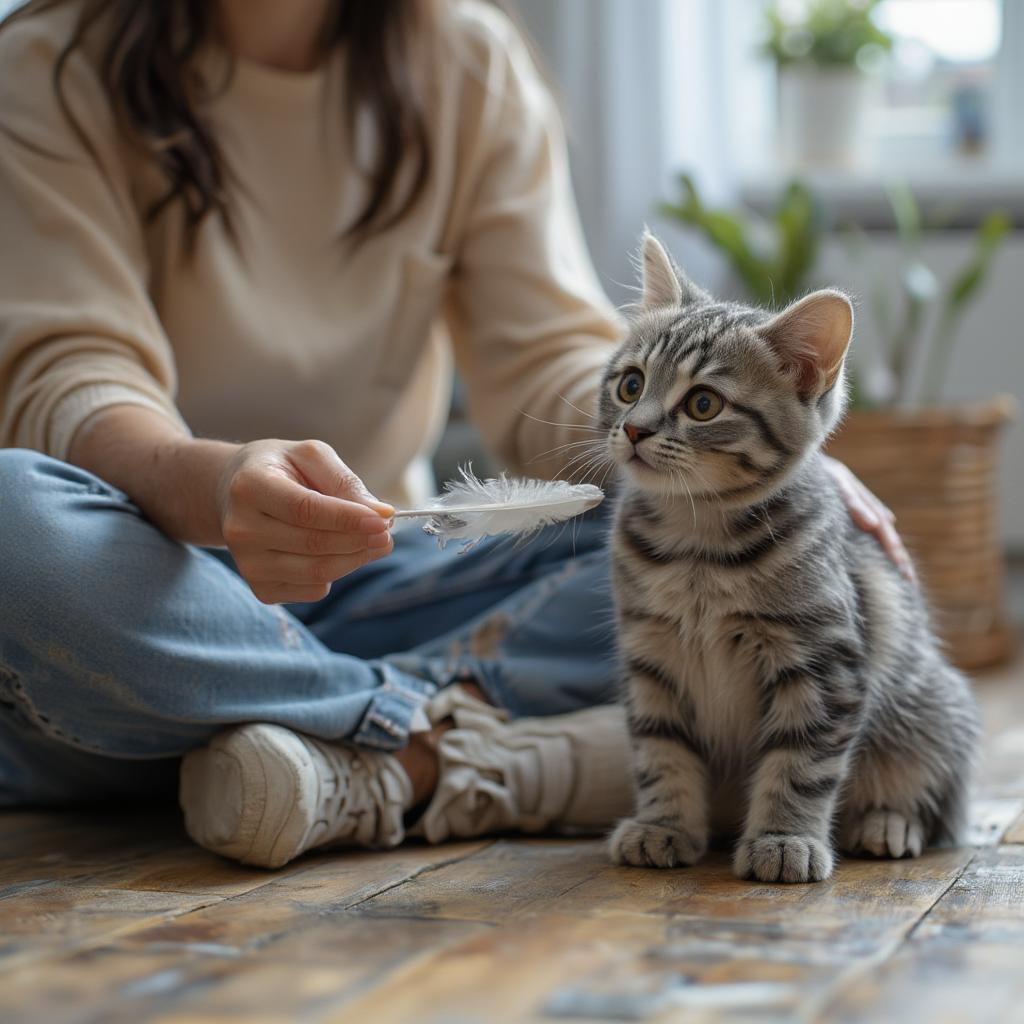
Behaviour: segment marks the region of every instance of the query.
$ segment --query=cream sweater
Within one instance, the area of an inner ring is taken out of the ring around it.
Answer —
[[[59,108],[50,82],[54,59],[70,30],[74,5],[24,19],[0,31],[0,445],[30,447],[64,459],[77,428],[95,411],[123,402],[149,406],[198,435],[240,441],[269,437],[325,439],[380,497],[400,503],[423,497],[425,458],[435,445],[447,412],[453,358],[465,382],[471,415],[494,450],[518,471],[554,474],[565,459],[537,457],[585,433],[544,423],[585,424],[597,382],[619,327],[586,257],[571,194],[564,141],[557,112],[514,28],[498,11],[478,0],[456,0],[444,15],[438,55],[439,99],[431,116],[432,173],[424,196],[404,221],[351,251],[338,240],[365,200],[366,188],[342,127],[341,53],[318,72],[292,75],[241,62],[228,89],[204,109],[237,183],[231,197],[239,246],[214,216],[203,224],[192,259],[185,259],[179,210],[148,226],[142,214],[166,186],[149,163],[120,139],[91,54],[78,51],[66,67],[66,94],[89,144],[83,146]]]

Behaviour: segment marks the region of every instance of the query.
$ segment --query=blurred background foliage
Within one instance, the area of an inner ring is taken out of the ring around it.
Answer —
[[[837,229],[845,232],[850,255],[867,270],[871,283],[866,303],[882,344],[873,361],[853,361],[852,387],[855,405],[910,408],[939,403],[952,350],[958,339],[965,311],[980,297],[1001,246],[1013,223],[1008,213],[995,209],[981,218],[961,267],[943,281],[924,260],[923,245],[927,232],[943,230],[946,211],[926,220],[910,186],[901,182],[890,183],[886,191],[902,247],[902,264],[898,274],[873,272],[871,235],[857,224],[837,225],[826,204],[807,183],[796,178],[785,185],[768,217],[744,207],[714,208],[705,203],[692,176],[680,175],[680,199],[661,205],[661,213],[698,234],[721,254],[749,302],[778,309],[815,287],[835,283],[819,279],[819,255],[827,233]]]

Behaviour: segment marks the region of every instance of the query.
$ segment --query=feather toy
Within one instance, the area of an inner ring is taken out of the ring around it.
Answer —
[[[426,519],[423,530],[437,538],[439,546],[443,548],[450,539],[466,540],[463,550],[468,550],[484,537],[508,534],[524,538],[531,536],[546,526],[569,519],[595,507],[604,499],[604,492],[595,485],[511,478],[504,474],[496,478],[481,480],[473,474],[471,466],[459,468],[461,479],[448,482],[442,495],[426,508],[396,511],[395,519]]]

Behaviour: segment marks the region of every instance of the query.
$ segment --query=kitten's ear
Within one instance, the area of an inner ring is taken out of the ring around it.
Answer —
[[[833,387],[839,375],[852,335],[854,314],[850,300],[840,292],[830,289],[815,292],[789,306],[760,329],[760,334],[772,345],[792,374],[801,395],[812,396],[823,394]]]
[[[642,308],[648,310],[659,307],[686,305],[696,300],[709,301],[708,295],[689,281],[676,265],[661,242],[646,228],[641,242]]]

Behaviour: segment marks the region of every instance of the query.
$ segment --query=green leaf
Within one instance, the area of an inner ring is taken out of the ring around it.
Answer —
[[[879,0],[809,0],[802,18],[789,17],[784,7],[776,2],[765,11],[763,51],[781,66],[802,62],[826,66],[856,67],[859,58],[868,51],[883,52],[892,48],[892,38],[878,27],[874,19],[874,10]]]
[[[809,189],[802,182],[794,181],[788,185],[776,210],[774,219],[777,229],[779,242],[776,263],[776,280],[777,302],[787,303],[800,295],[811,270],[817,261],[820,230],[820,211]]]
[[[925,402],[937,402],[940,398],[958,328],[968,305],[977,298],[988,276],[992,263],[1012,225],[1012,220],[1006,212],[996,210],[987,215],[977,230],[974,255],[951,283],[944,304],[927,374],[923,395]]]
[[[976,296],[988,275],[992,260],[1012,226],[1012,219],[1003,211],[994,211],[987,216],[980,226],[977,233],[975,254],[969,263],[953,281],[946,302],[946,308],[950,311],[959,311]]]
[[[821,228],[818,208],[811,193],[802,183],[793,182],[785,189],[767,225],[750,212],[709,209],[702,201],[691,175],[684,174],[679,177],[682,194],[680,202],[664,204],[660,207],[663,213],[696,230],[722,254],[753,300],[764,305],[786,302],[801,294],[816,261]],[[767,246],[761,236],[765,227],[769,227],[773,245]]]
[[[893,213],[898,233],[907,252],[915,251],[920,245],[923,224],[920,208],[910,188],[904,181],[886,183],[886,194]]]

